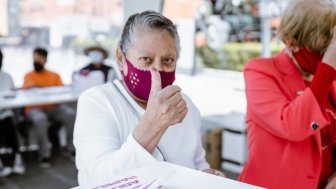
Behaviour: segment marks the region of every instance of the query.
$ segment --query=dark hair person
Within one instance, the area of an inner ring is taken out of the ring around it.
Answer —
[[[170,20],[158,13],[150,11],[135,14],[129,17],[123,30],[119,48],[116,53],[119,69],[123,77],[123,81],[116,80],[107,84],[90,89],[83,93],[79,98],[77,115],[74,134],[74,142],[76,149],[76,160],[78,171],[78,181],[81,186],[88,186],[92,180],[99,182],[109,178],[114,175],[150,164],[157,161],[165,161],[215,174],[222,175],[219,171],[211,169],[205,159],[205,152],[201,144],[200,129],[201,119],[199,111],[187,96],[181,92],[181,88],[173,84],[175,77],[176,64],[179,53],[179,38],[177,34],[176,27]]]

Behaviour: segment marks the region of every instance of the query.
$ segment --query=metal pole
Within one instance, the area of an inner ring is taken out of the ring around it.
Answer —
[[[271,55],[271,44],[270,46],[271,38],[271,32],[270,15],[269,4],[269,0],[261,0],[259,6],[261,7],[259,7],[261,18],[261,23],[262,25],[261,30],[262,34],[261,36],[262,48],[262,52],[261,56],[264,57],[270,57]]]

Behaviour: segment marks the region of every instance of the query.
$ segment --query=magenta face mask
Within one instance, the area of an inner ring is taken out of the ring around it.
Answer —
[[[125,83],[130,92],[136,97],[144,101],[148,101],[149,96],[151,89],[151,74],[149,70],[141,70],[137,68],[126,58],[125,57],[128,70],[127,75],[122,74]],[[175,79],[175,71],[169,72],[167,72],[159,71],[161,78],[161,84],[162,88],[164,88],[169,85],[172,85]]]

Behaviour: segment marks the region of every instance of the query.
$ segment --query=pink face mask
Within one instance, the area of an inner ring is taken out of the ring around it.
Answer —
[[[151,74],[149,70],[148,71],[144,70],[141,70],[137,68],[126,58],[126,62],[128,70],[127,75],[122,74],[125,83],[130,92],[136,97],[144,101],[148,101],[149,96],[151,88]],[[161,82],[162,88],[164,88],[169,85],[172,85],[175,79],[175,71],[169,72],[167,72],[159,71],[161,78]]]
[[[305,48],[300,48],[298,52],[293,53],[293,55],[302,69],[307,72],[311,74],[314,74],[317,68],[318,63],[322,61],[323,55],[316,51],[312,51],[312,52]]]

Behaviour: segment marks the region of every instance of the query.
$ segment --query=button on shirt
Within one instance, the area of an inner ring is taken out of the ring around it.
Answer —
[[[319,127],[318,123],[316,122],[312,122],[311,125],[311,127],[314,131],[318,129]]]

